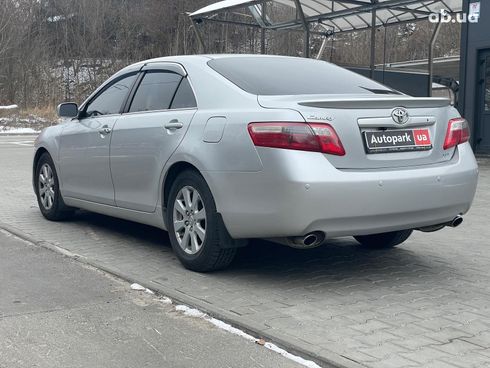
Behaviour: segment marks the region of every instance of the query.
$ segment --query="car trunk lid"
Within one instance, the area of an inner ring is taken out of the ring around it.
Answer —
[[[258,103],[265,108],[297,110],[307,122],[325,122],[333,126],[341,140],[346,152],[345,156],[324,155],[337,169],[371,169],[405,167],[433,164],[450,160],[455,149],[444,150],[443,145],[449,120],[458,116],[456,110],[451,107],[449,100],[442,98],[418,98],[401,95],[363,95],[338,95],[266,96],[258,96]],[[415,141],[424,143],[415,147],[397,147],[397,152],[393,151],[389,139]],[[394,111],[399,108],[408,113],[408,120],[401,122],[395,120]],[[370,150],[368,140],[376,146],[376,139],[385,140],[381,145],[389,147]],[[428,135],[421,142],[420,138]]]

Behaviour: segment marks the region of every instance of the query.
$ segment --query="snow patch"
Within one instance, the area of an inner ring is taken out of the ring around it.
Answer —
[[[168,304],[169,305],[173,304],[172,300],[170,298],[166,297],[162,297],[158,298],[158,301],[164,304]]]
[[[257,343],[260,340],[250,335],[239,329],[234,327],[229,324],[215,318],[209,317],[205,319],[218,328],[224,330],[228,332],[246,339],[247,340]]]
[[[74,17],[74,14],[70,14],[66,15],[58,15],[52,16],[47,18],[47,21],[51,23],[54,23],[70,19]]]
[[[37,134],[41,132],[32,128],[14,128],[2,126],[0,126],[0,135],[3,134]]]
[[[0,106],[0,110],[8,110],[17,109],[18,107],[18,105],[8,105],[6,106]]]
[[[181,312],[185,315],[190,317],[201,318],[205,318],[206,316],[206,314],[196,309],[194,309],[184,305],[178,305],[174,308],[178,311]]]
[[[153,291],[139,284],[135,283],[134,282],[131,286],[131,289],[134,290],[139,291],[143,291],[149,294],[153,295],[154,293]]]
[[[293,361],[308,368],[321,368],[321,367],[312,361],[307,360],[301,357],[294,355],[279,347],[269,342],[266,342],[264,346],[268,349],[277,353],[283,356],[288,359]]]

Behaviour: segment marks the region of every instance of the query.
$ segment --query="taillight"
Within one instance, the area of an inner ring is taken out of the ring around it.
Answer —
[[[470,137],[470,131],[468,122],[463,118],[457,118],[449,120],[448,127],[443,148],[446,150],[468,141]]]
[[[329,124],[315,123],[273,122],[266,122],[264,123],[250,123],[248,129],[255,146],[318,152],[341,156],[345,155],[345,151],[341,142],[333,127]]]

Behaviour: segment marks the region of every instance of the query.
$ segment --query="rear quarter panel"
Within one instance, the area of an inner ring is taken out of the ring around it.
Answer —
[[[214,71],[206,65],[191,63],[184,65],[189,74],[189,78],[195,92],[198,105],[198,110],[185,137],[163,170],[162,177],[162,183],[168,170],[177,162],[188,162],[197,168],[205,178],[213,194],[218,210],[221,206],[222,200],[221,194],[214,185],[216,173],[231,172],[260,172],[263,168],[260,158],[248,132],[248,124],[252,122],[269,121],[305,121],[300,113],[289,109],[266,109],[260,106],[255,95],[248,94]],[[206,142],[206,125],[210,119],[218,117],[220,124],[226,119],[221,138],[218,142]]]

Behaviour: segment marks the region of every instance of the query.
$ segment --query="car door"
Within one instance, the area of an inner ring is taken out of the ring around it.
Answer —
[[[115,192],[116,206],[144,212],[155,212],[160,190],[160,177],[165,164],[181,142],[197,109],[195,97],[185,71],[180,65],[169,63],[153,63],[141,69],[144,74],[127,107],[126,111],[116,123],[113,132],[111,146],[111,169]]]
[[[79,118],[67,124],[60,139],[60,172],[64,196],[109,205],[115,205],[114,191],[110,169],[110,141],[113,128],[122,111],[123,106],[138,75],[136,71],[116,78],[95,95],[81,110]]]

